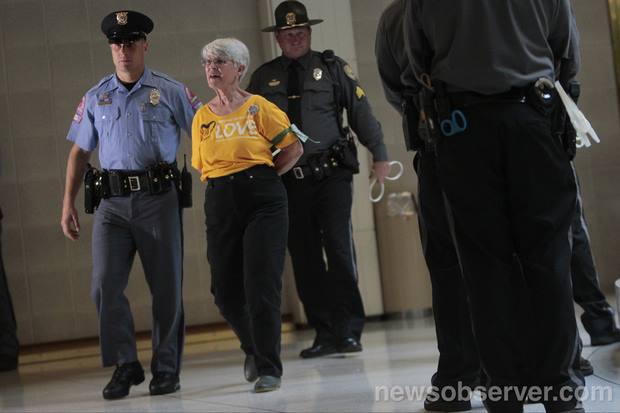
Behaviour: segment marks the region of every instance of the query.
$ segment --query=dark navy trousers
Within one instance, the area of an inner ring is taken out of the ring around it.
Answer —
[[[415,156],[414,165],[418,178],[419,196],[419,224],[423,250],[430,276],[432,287],[432,302],[439,354],[439,360],[437,370],[432,379],[432,384],[437,387],[452,386],[456,388],[460,382],[465,386],[475,386],[479,378],[480,364],[471,324],[467,294],[456,250],[454,246],[444,202],[441,183],[437,175],[437,167],[434,152],[422,151]]]
[[[583,377],[578,368],[580,345],[575,318],[570,270],[571,252],[570,231],[576,200],[576,186],[569,160],[560,143],[551,133],[550,119],[525,103],[506,101],[474,104],[461,108],[467,119],[467,130],[442,139],[438,149],[439,176],[453,216],[456,244],[463,270],[475,337],[488,386],[536,385],[552,387],[551,398],[564,386],[574,389],[584,384]],[[489,410],[505,413],[522,411],[522,407],[513,394],[509,399],[486,405]],[[573,397],[566,402],[544,402],[548,412],[570,410],[577,400]]]
[[[352,171],[341,168],[333,168],[330,175],[322,179],[317,179],[311,175],[297,180],[292,172],[285,174],[284,178],[289,200],[290,225],[288,246],[292,261],[298,294],[303,305],[309,323],[316,331],[315,343],[328,344],[337,344],[343,339],[353,337],[359,340],[364,326],[365,314],[363,303],[357,280],[358,276],[351,220],[352,200]]]

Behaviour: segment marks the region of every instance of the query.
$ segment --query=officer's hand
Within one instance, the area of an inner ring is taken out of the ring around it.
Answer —
[[[63,206],[61,221],[61,225],[64,235],[68,238],[75,241],[75,240],[79,239],[79,233],[80,227],[78,215],[77,211],[73,205]]]
[[[390,165],[388,161],[378,161],[373,163],[373,167],[372,169],[379,183],[383,183],[390,170]]]

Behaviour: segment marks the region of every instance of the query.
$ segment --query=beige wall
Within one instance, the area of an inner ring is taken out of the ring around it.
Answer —
[[[199,50],[204,43],[216,37],[234,35],[248,44],[252,55],[252,69],[273,52],[263,45],[265,35],[259,35],[261,9],[255,0],[208,1],[204,0],[144,0],[120,1],[73,0],[0,0],[0,203],[4,211],[3,253],[18,319],[20,340],[25,344],[97,335],[96,313],[89,296],[91,216],[82,215],[82,240],[74,243],[64,239],[58,226],[68,145],[65,138],[72,115],[83,93],[113,68],[106,43],[99,29],[100,18],[113,9],[129,8],[141,10],[153,18],[156,26],[151,41],[148,64],[186,83],[204,100],[210,96],[199,63]],[[583,96],[581,104],[604,141],[579,153],[577,162],[590,224],[593,245],[604,285],[609,288],[620,263],[617,247],[620,224],[620,196],[615,183],[620,176],[618,111],[605,0],[575,0],[575,6],[582,35],[583,69]],[[381,286],[377,283],[375,242],[379,244],[384,271],[383,308],[428,306],[428,288],[423,268],[419,267],[420,247],[412,220],[402,226],[385,216],[384,205],[376,207],[374,225],[370,216],[365,195],[367,180],[361,173],[356,179],[355,227],[360,265],[367,270],[369,283],[361,287],[374,298],[373,311],[381,312]],[[399,117],[385,102],[377,75],[373,49],[377,19],[388,0],[353,0],[345,7],[339,1],[315,0],[309,2],[310,14],[333,21],[324,33],[316,29],[317,48],[330,47],[356,65],[374,110],[382,124],[391,156],[406,164],[406,175],[395,183],[388,183],[387,191],[416,190],[416,181],[411,169],[411,154],[404,152]],[[185,211],[185,305],[189,325],[220,320],[209,292],[209,271],[206,263],[202,203],[203,189],[195,178],[195,208]],[[139,263],[135,264],[128,290],[138,329],[150,328],[150,303]],[[335,42],[346,24],[353,26],[353,41]],[[404,294],[391,296],[387,291],[401,285],[397,292],[412,290],[411,300]],[[188,140],[184,140],[180,153],[189,153]],[[397,225],[398,231],[390,231],[390,225]],[[290,283],[286,291],[293,296]]]
[[[416,216],[406,220],[400,217],[389,217],[387,213],[386,198],[389,193],[407,191],[417,194],[417,179],[412,166],[413,153],[406,152],[402,132],[401,117],[385,99],[378,72],[374,50],[376,29],[380,15],[391,1],[387,0],[355,0],[351,2],[355,41],[355,47],[360,80],[372,105],[373,111],[382,125],[390,158],[402,162],[404,167],[403,177],[396,181],[387,181],[384,199],[375,205],[374,212],[380,255],[382,286],[384,301],[384,308],[387,313],[402,311],[427,309],[431,307],[431,292],[428,272],[423,256]]]

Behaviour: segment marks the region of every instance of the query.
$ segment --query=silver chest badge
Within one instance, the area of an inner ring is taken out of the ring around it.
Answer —
[[[314,68],[313,71],[313,78],[318,81],[319,80],[322,78],[322,73],[323,75],[322,69],[318,68]]]
[[[155,105],[159,104],[161,95],[160,96],[160,91],[157,89],[152,89],[149,96],[149,100],[151,104],[151,105],[155,106]]]

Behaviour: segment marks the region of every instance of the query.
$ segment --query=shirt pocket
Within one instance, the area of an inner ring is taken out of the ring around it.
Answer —
[[[333,93],[334,89],[333,83],[327,79],[321,81],[309,80],[304,83],[304,88],[302,105],[308,110],[314,112],[331,112],[335,110]]]
[[[158,142],[164,137],[162,136],[169,133],[169,129],[172,122],[172,117],[171,113],[167,108],[159,106],[147,105],[145,109],[142,113],[142,119],[144,130],[144,139],[151,142]]]
[[[120,115],[120,109],[113,105],[99,105],[95,107],[94,116],[94,123],[100,139],[108,140],[116,137],[115,126],[118,127]]]

